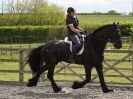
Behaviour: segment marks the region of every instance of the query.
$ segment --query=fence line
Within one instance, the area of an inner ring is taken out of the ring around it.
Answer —
[[[119,50],[113,49],[107,49],[106,51],[105,49],[105,54],[112,53],[110,54],[117,53],[122,53],[126,55],[120,59],[115,60],[110,60],[112,61],[115,61],[115,63],[111,64],[109,63],[110,61],[109,59],[106,60],[102,63],[105,65],[103,69],[105,70],[102,72],[106,73],[108,71],[112,70],[118,73],[120,75],[110,74],[104,74],[105,77],[118,77],[127,79],[129,82],[129,84],[133,84],[133,59],[132,59],[129,61],[128,61],[128,57],[129,58],[133,56],[133,50],[131,49],[126,50],[124,49]],[[0,72],[5,73],[19,73],[19,77],[18,82],[23,83],[25,78],[24,74],[31,74],[31,72],[26,70],[25,72],[24,68],[25,58],[24,54],[29,51],[29,49],[15,48],[10,49],[6,48],[0,48],[0,51],[4,52],[5,51],[15,51],[19,52],[19,59],[3,59],[5,58],[0,59],[0,62],[18,62],[19,64],[19,70],[0,70]],[[55,72],[55,75],[62,75],[66,76],[67,75],[71,76],[75,76],[79,78],[80,80],[84,80],[84,75],[85,77],[84,73],[78,73],[73,69],[83,69],[83,67],[81,66],[70,66],[71,64],[64,63],[60,63],[60,68],[59,66]],[[122,62],[126,62],[130,62],[132,65],[130,68],[124,67],[126,68],[119,67],[115,67],[121,63]],[[94,82],[97,77],[98,77],[97,74],[92,74],[92,80],[90,81]],[[47,75],[46,74],[45,72],[41,78],[41,81],[47,81],[47,78],[43,76]],[[131,74],[124,74],[124,73],[120,71],[123,70],[128,70],[126,71],[132,72],[132,76]],[[68,74],[66,71],[65,71],[66,69],[70,71]],[[63,80],[67,82],[68,81],[73,81],[71,80]],[[64,81],[62,80],[57,80],[60,81]],[[64,72],[61,71],[65,70],[64,71]],[[114,81],[113,83],[115,83]]]

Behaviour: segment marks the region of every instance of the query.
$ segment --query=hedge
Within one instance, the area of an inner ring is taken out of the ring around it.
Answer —
[[[1,26],[0,29],[0,43],[35,43],[46,42],[50,40],[57,39],[64,39],[65,36],[67,36],[66,26],[62,25],[60,26]],[[131,24],[122,24],[121,27],[122,36],[126,36],[133,35],[133,28]],[[102,25],[95,24],[91,25],[93,24],[87,25],[89,24],[85,24],[83,25],[82,26],[82,27],[90,32],[92,32],[97,28],[101,26]]]
[[[66,32],[65,27],[63,26],[3,26],[1,27],[0,28],[0,43],[36,43],[45,42],[52,39],[62,39],[64,36]]]

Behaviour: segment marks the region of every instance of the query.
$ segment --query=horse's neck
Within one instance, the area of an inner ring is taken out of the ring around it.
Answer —
[[[93,42],[95,50],[99,52],[97,53],[101,53],[102,54],[105,48],[108,41],[109,37],[107,33],[110,31],[106,30],[104,31],[103,31],[102,35],[97,38],[94,39]]]

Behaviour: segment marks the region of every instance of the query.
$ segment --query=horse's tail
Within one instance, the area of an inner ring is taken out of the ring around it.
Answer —
[[[27,60],[26,64],[29,63],[29,65],[33,73],[35,73],[40,69],[41,59],[42,61],[41,56],[41,50],[42,46],[37,47],[39,48],[35,48],[31,50],[28,56],[28,60]]]

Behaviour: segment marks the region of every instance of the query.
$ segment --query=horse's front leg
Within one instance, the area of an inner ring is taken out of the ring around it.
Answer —
[[[96,68],[96,70],[98,74],[100,81],[102,89],[103,92],[106,93],[114,91],[110,89],[108,89],[108,87],[106,85],[103,74],[103,65],[101,64],[102,65],[97,65]]]
[[[72,86],[73,89],[76,89],[84,87],[87,83],[89,83],[91,79],[91,75],[92,67],[91,65],[84,65],[85,70],[85,74],[86,78],[84,81],[78,82],[80,81],[75,81]]]

